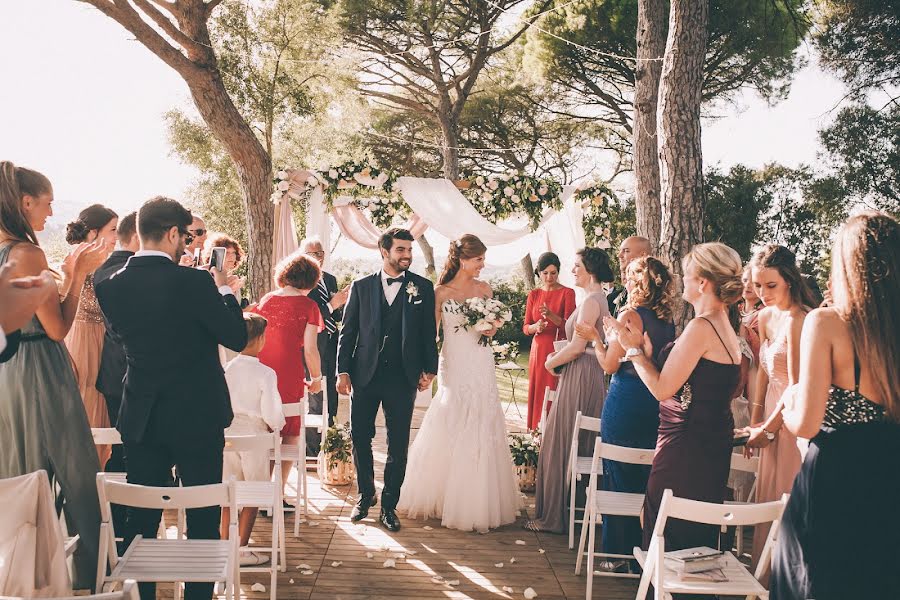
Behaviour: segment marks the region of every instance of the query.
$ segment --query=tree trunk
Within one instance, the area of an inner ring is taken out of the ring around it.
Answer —
[[[449,108],[446,113],[439,116],[439,122],[442,133],[442,142],[443,176],[452,181],[459,179],[459,155],[458,146],[459,144],[458,123],[449,113]]]
[[[436,271],[435,266],[434,252],[432,247],[424,235],[423,235],[416,239],[423,253],[426,263],[426,275],[429,276],[433,275]]]
[[[672,0],[671,4],[666,52],[661,77],[657,118],[660,170],[661,207],[660,256],[669,262],[675,272],[680,290],[682,270],[681,259],[692,246],[702,241],[704,201],[702,165],[700,110],[704,60],[707,40],[708,0]],[[683,326],[688,314],[681,310],[676,313],[676,324]]]
[[[637,49],[637,60],[635,74],[635,97],[633,139],[634,168],[636,183],[636,222],[637,234],[649,239],[653,254],[659,251],[661,219],[659,159],[656,128],[658,96],[663,60],[648,60],[663,57],[666,46],[666,0],[638,0]]]
[[[520,266],[525,284],[525,289],[529,291],[535,288],[535,283],[534,266],[530,254],[525,254],[520,260]]]

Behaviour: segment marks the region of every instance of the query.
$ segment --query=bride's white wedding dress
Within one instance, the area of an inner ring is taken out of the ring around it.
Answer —
[[[398,508],[412,518],[441,517],[443,526],[459,530],[483,532],[514,521],[521,506],[521,498],[516,482],[508,443],[506,425],[497,387],[492,349],[478,344],[480,334],[458,327],[464,320],[452,310],[459,304],[454,300],[447,300],[442,307],[443,343],[439,365],[437,394],[433,399],[411,448]]]

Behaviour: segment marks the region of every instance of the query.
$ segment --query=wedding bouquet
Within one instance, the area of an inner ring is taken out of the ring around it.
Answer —
[[[509,308],[498,300],[491,298],[477,298],[470,298],[459,304],[454,312],[461,315],[466,321],[462,324],[457,326],[469,331],[484,332],[500,327],[511,320],[512,314]],[[481,335],[478,343],[483,346],[490,346],[490,340],[487,336]]]
[[[507,362],[515,362],[519,355],[519,351],[518,342],[512,341],[501,344],[495,340],[491,340],[490,344],[494,354],[495,363],[500,364]]]

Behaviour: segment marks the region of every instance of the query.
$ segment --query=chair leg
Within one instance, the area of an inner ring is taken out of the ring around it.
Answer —
[[[576,474],[572,473],[571,477],[570,490],[569,515],[569,535],[568,546],[570,550],[574,547],[574,534],[576,515]],[[582,516],[582,528],[584,525],[585,511]]]
[[[274,521],[277,521],[277,526],[279,530],[280,552],[280,568],[281,572],[286,572],[287,568],[286,549],[286,529],[283,508],[283,506],[276,506],[273,518]],[[279,503],[281,500],[279,496]]]
[[[576,561],[575,574],[579,575],[581,571],[581,567],[584,554],[586,538],[590,526],[589,519],[593,520],[591,501],[591,497],[586,500],[585,510],[583,514],[582,527],[580,532],[578,550]]]
[[[591,600],[592,594],[592,585],[594,573],[594,558],[596,518],[592,510],[589,526],[587,556],[587,573],[586,596],[586,600]]]

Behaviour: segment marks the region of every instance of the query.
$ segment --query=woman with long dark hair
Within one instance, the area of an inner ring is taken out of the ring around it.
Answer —
[[[544,407],[544,397],[547,389],[555,390],[557,386],[557,377],[543,367],[548,355],[554,351],[554,341],[565,340],[565,322],[575,310],[576,299],[574,290],[558,283],[560,261],[557,255],[551,252],[540,254],[534,273],[540,280],[540,285],[528,293],[524,318],[523,331],[526,335],[533,336],[529,357],[529,375],[527,428],[533,430],[539,426],[543,412],[550,410],[550,406]]]
[[[81,298],[74,322],[64,341],[74,361],[79,387],[89,423],[92,428],[105,428],[111,426],[105,400],[96,387],[105,332],[103,317],[94,290],[92,273],[88,273],[85,278],[81,293]],[[101,240],[108,251],[116,245],[116,231],[118,216],[114,211],[99,204],[94,204],[81,211],[77,219],[67,225],[66,240],[71,246]],[[105,465],[111,453],[110,446],[97,446],[100,464]]]
[[[803,465],[794,482],[783,518],[774,555],[770,591],[772,600],[870,598],[900,598],[897,539],[900,528],[900,356],[899,321],[896,308],[900,294],[900,225],[894,218],[881,213],[865,213],[850,218],[837,234],[831,256],[832,306],[811,311],[802,330],[798,383],[785,395],[784,427],[797,437],[811,438]]]
[[[799,366],[800,335],[805,317],[817,304],[799,271],[794,253],[784,246],[770,244],[757,252],[751,261],[752,278],[756,290],[765,307],[759,314],[760,350],[760,362],[755,393],[751,399],[751,425],[747,430],[750,435],[746,448],[760,448],[760,462],[756,492],[756,502],[775,501],[790,490],[802,462],[796,436],[782,428],[782,395],[789,386],[796,383]],[[755,566],[768,534],[768,525],[759,525],[754,532],[753,561]]]
[[[74,588],[93,588],[95,583],[100,515],[95,479],[100,467],[70,357],[62,341],[74,322],[85,278],[101,264],[107,253],[104,242],[80,245],[65,263],[61,285],[62,299],[55,295],[40,306],[30,324],[23,329],[18,353],[0,367],[0,439],[4,445],[0,457],[0,478],[13,477],[43,469],[52,475],[59,486],[70,534],[79,534],[80,540],[75,555]],[[13,278],[38,275],[48,268],[47,261],[34,232],[43,230],[48,217],[52,215],[53,190],[49,180],[42,173],[0,161],[0,264],[15,260]]]

